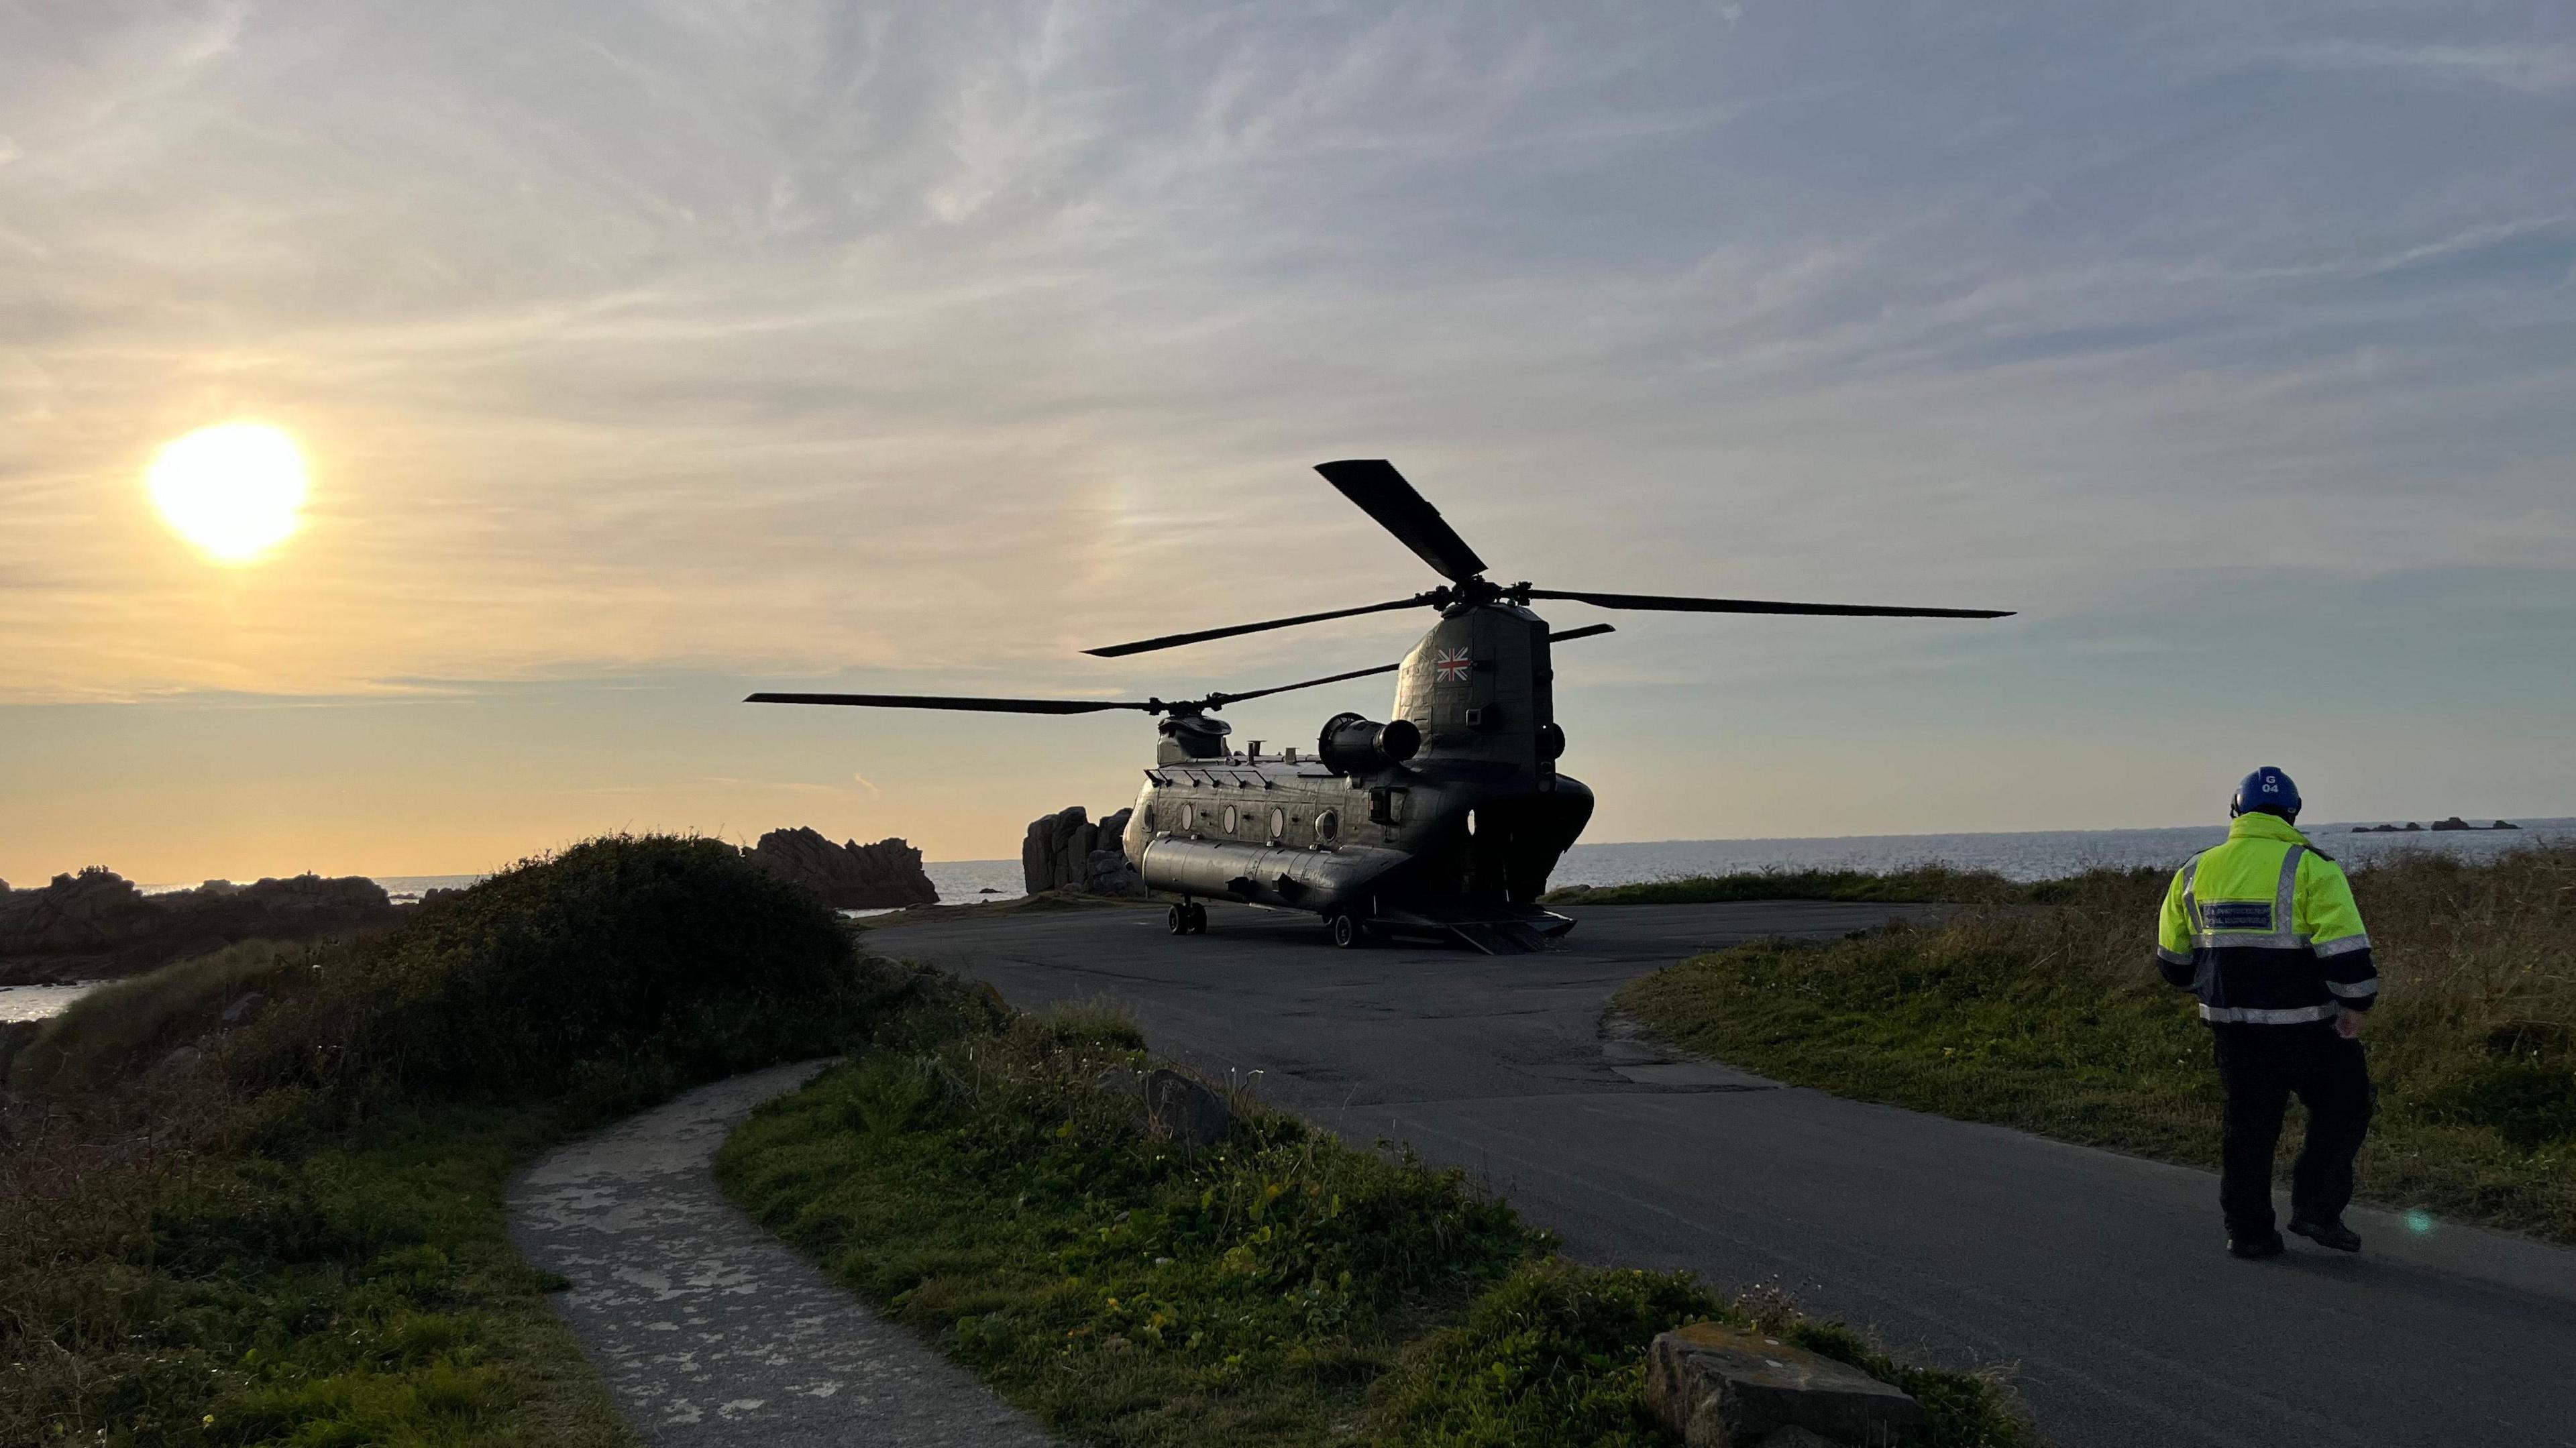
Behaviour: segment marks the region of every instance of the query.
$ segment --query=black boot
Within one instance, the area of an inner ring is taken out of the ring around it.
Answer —
[[[2322,1246],[2345,1252],[2360,1252],[2361,1238],[2338,1220],[2315,1221],[2294,1217],[2288,1224],[2288,1231],[2308,1238]]]
[[[2285,1249],[2285,1243],[2278,1232],[2274,1231],[2259,1239],[2241,1240],[2231,1239],[2228,1244],[2228,1251],[2231,1256],[2243,1259],[2262,1259],[2280,1255]]]

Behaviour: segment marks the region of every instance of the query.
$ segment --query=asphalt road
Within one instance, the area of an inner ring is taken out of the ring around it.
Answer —
[[[872,946],[993,982],[1017,1005],[1103,997],[1127,1006],[1157,1049],[1211,1073],[1248,1078],[1266,1098],[1361,1140],[1388,1137],[1483,1176],[1584,1261],[1695,1269],[1716,1283],[1781,1282],[1811,1309],[1868,1326],[1900,1352],[1948,1365],[2007,1364],[2050,1437],[2066,1445],[2576,1445],[2576,1253],[2448,1223],[2417,1234],[2393,1214],[2358,1208],[2348,1219],[2367,1240],[2363,1256],[2332,1254],[2295,1239],[2286,1258],[2248,1264],[2225,1257],[2212,1174],[1772,1084],[1717,1065],[1677,1061],[1602,1028],[1606,998],[1623,981],[1699,950],[1766,934],[1839,934],[1883,919],[1885,906],[1760,904],[1593,909],[1559,953],[1505,959],[1415,945],[1334,952],[1313,921],[1217,905],[1208,936],[1169,937],[1158,913],[1117,910],[934,921],[885,929]]]

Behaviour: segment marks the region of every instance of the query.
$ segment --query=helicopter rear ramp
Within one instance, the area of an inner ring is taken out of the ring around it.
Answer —
[[[1531,954],[1564,948],[1559,939],[1574,927],[1573,919],[1536,908],[1496,910],[1486,908],[1444,909],[1436,907],[1385,911],[1370,922],[1382,929],[1409,934],[1426,934],[1454,940],[1493,956]]]

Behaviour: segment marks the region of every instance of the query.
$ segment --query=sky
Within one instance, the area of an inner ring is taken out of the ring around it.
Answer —
[[[2320,819],[2576,813],[2576,12],[2556,4],[1733,4],[1712,6],[832,4],[753,0],[400,4],[0,0],[0,879],[107,864],[136,879],[472,872],[611,829],[903,835],[937,858],[1009,857],[1035,814],[1131,802],[1153,737],[1142,715],[1012,718],[744,706],[750,688],[1170,697],[1394,661],[1431,620],[1397,613],[1111,661],[1078,651],[1129,637],[1402,596],[1437,580],[1309,471],[1324,459],[1390,457],[1505,577],[1561,587],[2019,609],[1999,623],[1550,613],[1620,628],[1558,656],[1567,767],[1600,794],[1590,840],[2149,826],[2210,821],[2247,768],[2289,768]],[[142,481],[159,447],[197,428],[245,419],[291,432],[312,473],[303,528],[256,564],[219,566],[163,525]],[[1331,712],[1387,709],[1382,678],[1237,707],[1237,737],[1303,744]]]

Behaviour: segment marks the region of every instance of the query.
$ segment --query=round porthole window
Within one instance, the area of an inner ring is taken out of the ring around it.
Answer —
[[[1287,820],[1285,809],[1278,807],[1273,807],[1270,812],[1269,825],[1271,837],[1276,840],[1284,837]]]
[[[1179,807],[1179,815],[1178,824],[1180,830],[1187,831],[1195,828],[1195,810],[1194,805],[1184,802]]]
[[[1324,841],[1332,841],[1337,837],[1338,821],[1337,813],[1331,810],[1327,810],[1318,814],[1315,821],[1315,828],[1318,839]]]
[[[1226,833],[1233,834],[1238,830],[1238,815],[1237,808],[1230,804],[1225,807],[1223,817],[1223,828]]]

